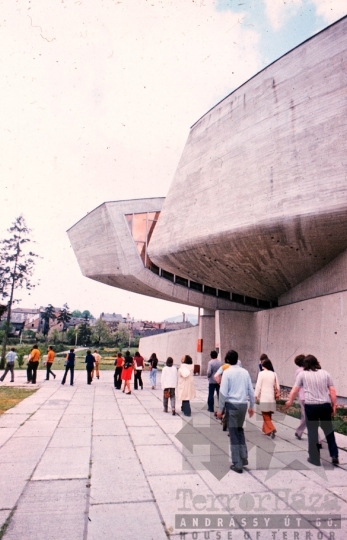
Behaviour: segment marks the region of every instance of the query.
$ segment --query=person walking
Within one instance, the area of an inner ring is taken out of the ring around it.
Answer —
[[[299,425],[295,432],[295,437],[300,440],[304,431],[306,427],[305,406],[305,392],[303,386],[299,390],[298,396],[301,410],[301,420]],[[297,368],[295,372],[295,381],[298,375],[304,370],[303,366],[305,355],[301,354],[295,357],[294,362],[296,364]]]
[[[95,359],[96,358],[92,355],[91,350],[87,350],[85,360],[87,375],[87,383],[89,386],[92,382],[93,378],[92,379],[92,374],[94,369]]]
[[[30,379],[32,384],[36,384],[37,371],[41,354],[37,344],[35,344],[31,352],[31,357],[29,363],[30,374]]]
[[[259,372],[255,390],[255,399],[260,405],[260,409],[263,419],[263,425],[262,430],[264,434],[274,439],[275,438],[276,430],[272,420],[272,415],[276,410],[276,399],[278,399],[280,390],[277,375],[275,374],[271,360],[267,358],[262,360],[262,371]]]
[[[298,394],[301,387],[304,389],[305,411],[308,434],[308,462],[316,466],[321,466],[320,455],[320,445],[318,437],[318,429],[320,425],[325,435],[328,445],[329,453],[332,460],[332,464],[336,466],[339,464],[338,453],[338,449],[335,438],[332,419],[336,412],[337,403],[336,392],[331,376],[326,370],[322,369],[316,357],[312,355],[308,355],[304,358],[303,365],[303,369],[296,378],[294,386],[291,391],[285,407],[290,407]]]
[[[114,365],[115,365],[114,382],[114,387],[117,389],[121,389],[122,379],[121,380],[121,375],[124,363],[124,360],[121,352],[120,351],[117,355]]]
[[[48,351],[47,359],[46,364],[46,379],[44,380],[49,380],[49,375],[51,374],[54,378],[55,380],[56,376],[51,370],[51,368],[55,358],[55,354],[52,346],[49,346]]]
[[[34,348],[34,346],[32,347],[27,359],[27,383],[31,383],[32,379],[32,374],[31,359],[31,355],[32,351]]]
[[[139,385],[143,391],[143,389],[142,372],[144,367],[144,360],[143,358],[137,350],[134,355],[134,390],[137,390]]]
[[[14,370],[15,360],[17,359],[17,355],[13,346],[10,351],[7,353],[5,357],[7,362],[6,365],[5,370],[2,376],[1,375],[0,381],[3,382],[8,372],[12,373],[11,374],[11,378],[10,382],[14,382]]]
[[[244,466],[248,465],[248,455],[243,426],[247,410],[250,418],[254,415],[254,392],[250,376],[247,370],[237,365],[238,359],[238,353],[233,350],[229,350],[226,355],[225,362],[230,364],[230,367],[224,371],[221,382],[219,397],[219,408],[217,416],[222,419],[223,410],[225,406],[228,414],[228,423],[232,462],[230,469],[242,474]],[[249,409],[248,406],[248,397],[249,399]]]
[[[177,386],[178,379],[177,368],[173,364],[173,360],[171,357],[167,357],[166,366],[163,368],[161,376],[161,386],[163,390],[163,411],[167,413],[168,411],[168,401],[169,397],[172,411],[172,415],[176,415],[175,408],[175,390]]]
[[[181,409],[185,416],[191,416],[190,400],[196,397],[196,394],[194,382],[194,372],[193,359],[188,355],[184,355],[181,360],[181,365],[178,370],[178,384],[177,388],[178,392],[178,399],[182,401]]]
[[[99,369],[99,363],[101,359],[101,355],[98,352],[98,350],[94,350],[93,357],[94,355],[94,365],[92,373],[92,380],[94,377],[94,371],[97,378],[98,379],[100,378]]]
[[[156,387],[156,377],[157,373],[158,359],[156,355],[156,353],[152,353],[152,354],[149,360],[150,368],[150,373],[149,377],[152,385],[152,389],[155,389]]]
[[[129,351],[126,351],[124,359],[124,364],[121,375],[121,378],[124,382],[123,393],[126,393],[127,395],[131,394],[131,390],[130,381],[132,376],[134,363]],[[126,387],[128,390],[128,392],[125,392]]]
[[[208,407],[208,411],[214,413],[214,394],[216,391],[217,397],[219,400],[219,389],[220,385],[216,381],[214,377],[219,368],[222,366],[222,362],[217,359],[218,355],[217,351],[211,351],[210,356],[211,360],[208,363],[207,371],[207,375],[209,386],[208,401],[207,399]]]
[[[65,372],[62,380],[61,383],[63,385],[65,384],[68,371],[70,371],[70,385],[73,386],[74,384],[74,375],[75,359],[75,355],[73,347],[68,354],[66,358],[65,365]]]

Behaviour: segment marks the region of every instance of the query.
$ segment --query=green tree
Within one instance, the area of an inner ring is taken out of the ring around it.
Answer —
[[[10,324],[12,307],[14,302],[14,293],[17,288],[25,288],[29,290],[35,286],[31,279],[33,274],[35,263],[36,254],[29,249],[29,245],[32,241],[30,237],[31,230],[27,227],[24,217],[21,215],[15,219],[12,225],[8,230],[10,237],[1,241],[0,256],[0,298],[7,303],[7,314],[5,330],[2,347],[0,366],[2,369],[5,364],[5,356]]]
[[[61,339],[60,332],[59,333],[58,329],[53,329],[52,333],[51,331],[50,339],[54,344],[58,343]]]
[[[71,317],[82,318],[82,312],[79,310],[73,310],[71,314],[73,316]]]
[[[117,346],[122,347],[129,345],[129,330],[127,324],[123,323],[120,323],[116,332],[113,334],[115,343]]]
[[[93,327],[92,334],[92,338],[93,342],[99,346],[100,346],[101,343],[109,343],[112,339],[112,337],[109,329],[107,325],[103,320],[99,319],[98,319]]]
[[[90,327],[90,323],[88,314],[83,317],[83,321],[81,324],[78,329],[78,340],[81,345],[85,345],[88,346],[91,342],[92,329]]]
[[[67,303],[65,303],[63,307],[60,311],[57,317],[58,322],[63,324],[62,329],[62,341],[64,341],[63,337],[64,331],[65,333],[68,327],[69,326],[67,326],[72,317],[72,315],[69,311],[69,309]]]
[[[43,313],[41,313],[41,318],[43,321],[43,328],[42,332],[45,337],[47,337],[49,332],[50,326],[50,320],[55,320],[56,318],[55,312],[55,308],[50,304],[45,308]]]
[[[66,335],[66,341],[68,345],[75,345],[76,341],[76,336],[77,332],[75,328],[71,327],[67,330]]]

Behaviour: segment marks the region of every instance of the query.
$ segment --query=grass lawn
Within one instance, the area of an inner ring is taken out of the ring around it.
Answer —
[[[347,408],[343,406],[338,406],[335,418],[334,416],[333,423],[335,432],[345,435],[347,435]],[[294,402],[292,406],[287,409],[284,407],[285,401],[281,399],[277,401],[277,411],[287,414],[296,418],[301,418],[301,409],[299,404]]]
[[[35,392],[36,392],[36,389],[29,390],[20,388],[0,387],[0,415],[20,402]]]

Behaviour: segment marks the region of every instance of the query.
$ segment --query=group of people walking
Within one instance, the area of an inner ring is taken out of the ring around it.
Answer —
[[[193,372],[194,373],[193,359],[188,355],[181,358],[181,366],[177,369],[172,358],[168,357],[166,363],[161,373],[161,385],[163,392],[163,411],[167,413],[169,401],[170,400],[172,415],[176,415],[176,388],[178,392],[178,397],[182,402],[181,411],[187,416],[191,416],[190,400],[196,397]],[[131,394],[130,382],[134,372],[134,389],[143,388],[142,373],[145,367],[144,360],[139,352],[135,352],[133,359],[127,350],[123,358],[122,353],[118,353],[115,360],[114,387],[120,391],[123,382],[123,393]],[[148,360],[149,368],[149,377],[152,390],[156,388],[156,380],[158,368],[158,358],[154,352]]]
[[[211,352],[207,372],[209,386],[207,403],[209,411],[219,418],[225,417],[229,431],[232,461],[232,469],[240,474],[249,461],[243,426],[247,411],[252,418],[256,402],[263,417],[262,432],[273,439],[277,433],[272,417],[276,409],[276,401],[280,396],[279,382],[272,363],[266,354],[261,355],[257,380],[254,391],[249,372],[241,366],[237,351],[231,350],[226,353],[223,365],[216,351]],[[297,367],[294,384],[286,404],[287,408],[291,406],[298,395],[301,408],[301,421],[295,432],[295,437],[300,440],[306,427],[308,434],[308,460],[312,465],[321,466],[320,452],[322,445],[317,432],[320,425],[325,435],[333,465],[339,465],[338,453],[332,421],[337,405],[336,391],[330,374],[322,368],[315,356],[300,354],[294,360]],[[191,416],[190,401],[196,397],[194,381],[194,369],[192,357],[184,354],[178,369],[174,364],[172,357],[168,357],[161,375],[161,385],[163,392],[163,411],[167,413],[170,399],[172,415],[176,415],[176,388],[178,399],[182,402],[181,410],[185,416]],[[130,382],[134,372],[134,389],[143,388],[142,373],[145,367],[144,359],[137,350],[133,358],[128,350],[124,356],[119,352],[115,360],[114,387],[127,395],[131,394]],[[95,376],[100,379],[99,364],[101,357],[97,350],[88,350],[85,359],[87,378],[87,384],[91,384]],[[36,343],[30,353],[27,364],[27,382],[35,385],[41,353]],[[64,374],[60,384],[64,385],[70,371],[70,386],[74,385],[75,353],[73,347],[66,356]],[[0,381],[4,381],[7,374],[11,374],[11,382],[14,382],[14,364],[18,356],[13,346],[6,356],[6,367]],[[149,360],[150,381],[152,389],[156,388],[158,364],[158,357],[153,353]],[[49,345],[46,363],[46,381],[52,375],[55,380],[56,376],[51,370],[55,357],[53,347]],[[214,397],[216,393],[218,400],[218,411],[214,411]]]
[[[265,353],[260,357],[259,372],[254,391],[249,373],[240,364],[237,351],[230,350],[226,355],[224,364],[217,359],[216,351],[212,351],[207,373],[209,383],[208,404],[208,410],[214,413],[214,392],[219,398],[218,410],[215,414],[219,419],[226,415],[230,439],[232,462],[231,469],[241,474],[244,466],[248,464],[248,457],[243,425],[247,411],[251,418],[254,413],[255,403],[259,404],[259,409],[263,418],[262,430],[265,435],[275,439],[276,429],[271,416],[276,410],[276,401],[280,396],[280,386],[272,362]],[[308,434],[308,462],[317,466],[321,466],[320,455],[321,444],[318,434],[319,425],[324,432],[333,466],[339,465],[338,448],[336,444],[332,420],[336,410],[336,392],[330,374],[322,369],[317,359],[312,355],[300,355],[295,358],[295,363],[298,367],[295,376],[295,382],[286,405],[288,409],[298,394],[302,415],[300,424],[295,432],[295,437],[301,440],[306,425]]]

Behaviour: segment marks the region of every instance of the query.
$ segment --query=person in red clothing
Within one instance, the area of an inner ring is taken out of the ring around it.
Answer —
[[[124,382],[123,392],[124,394],[126,387],[128,390],[127,395],[131,394],[130,380],[131,380],[132,375],[134,366],[134,362],[132,357],[131,356],[129,351],[126,351],[124,361],[124,365],[122,371],[121,378]]]
[[[123,354],[119,352],[117,355],[114,365],[115,365],[114,382],[114,387],[117,389],[121,389],[121,376],[124,363],[124,359],[122,355]]]
[[[143,391],[142,371],[144,367],[144,360],[143,358],[137,350],[134,355],[134,365],[135,363],[134,370],[135,368],[134,377],[134,389],[137,390],[139,385]]]

